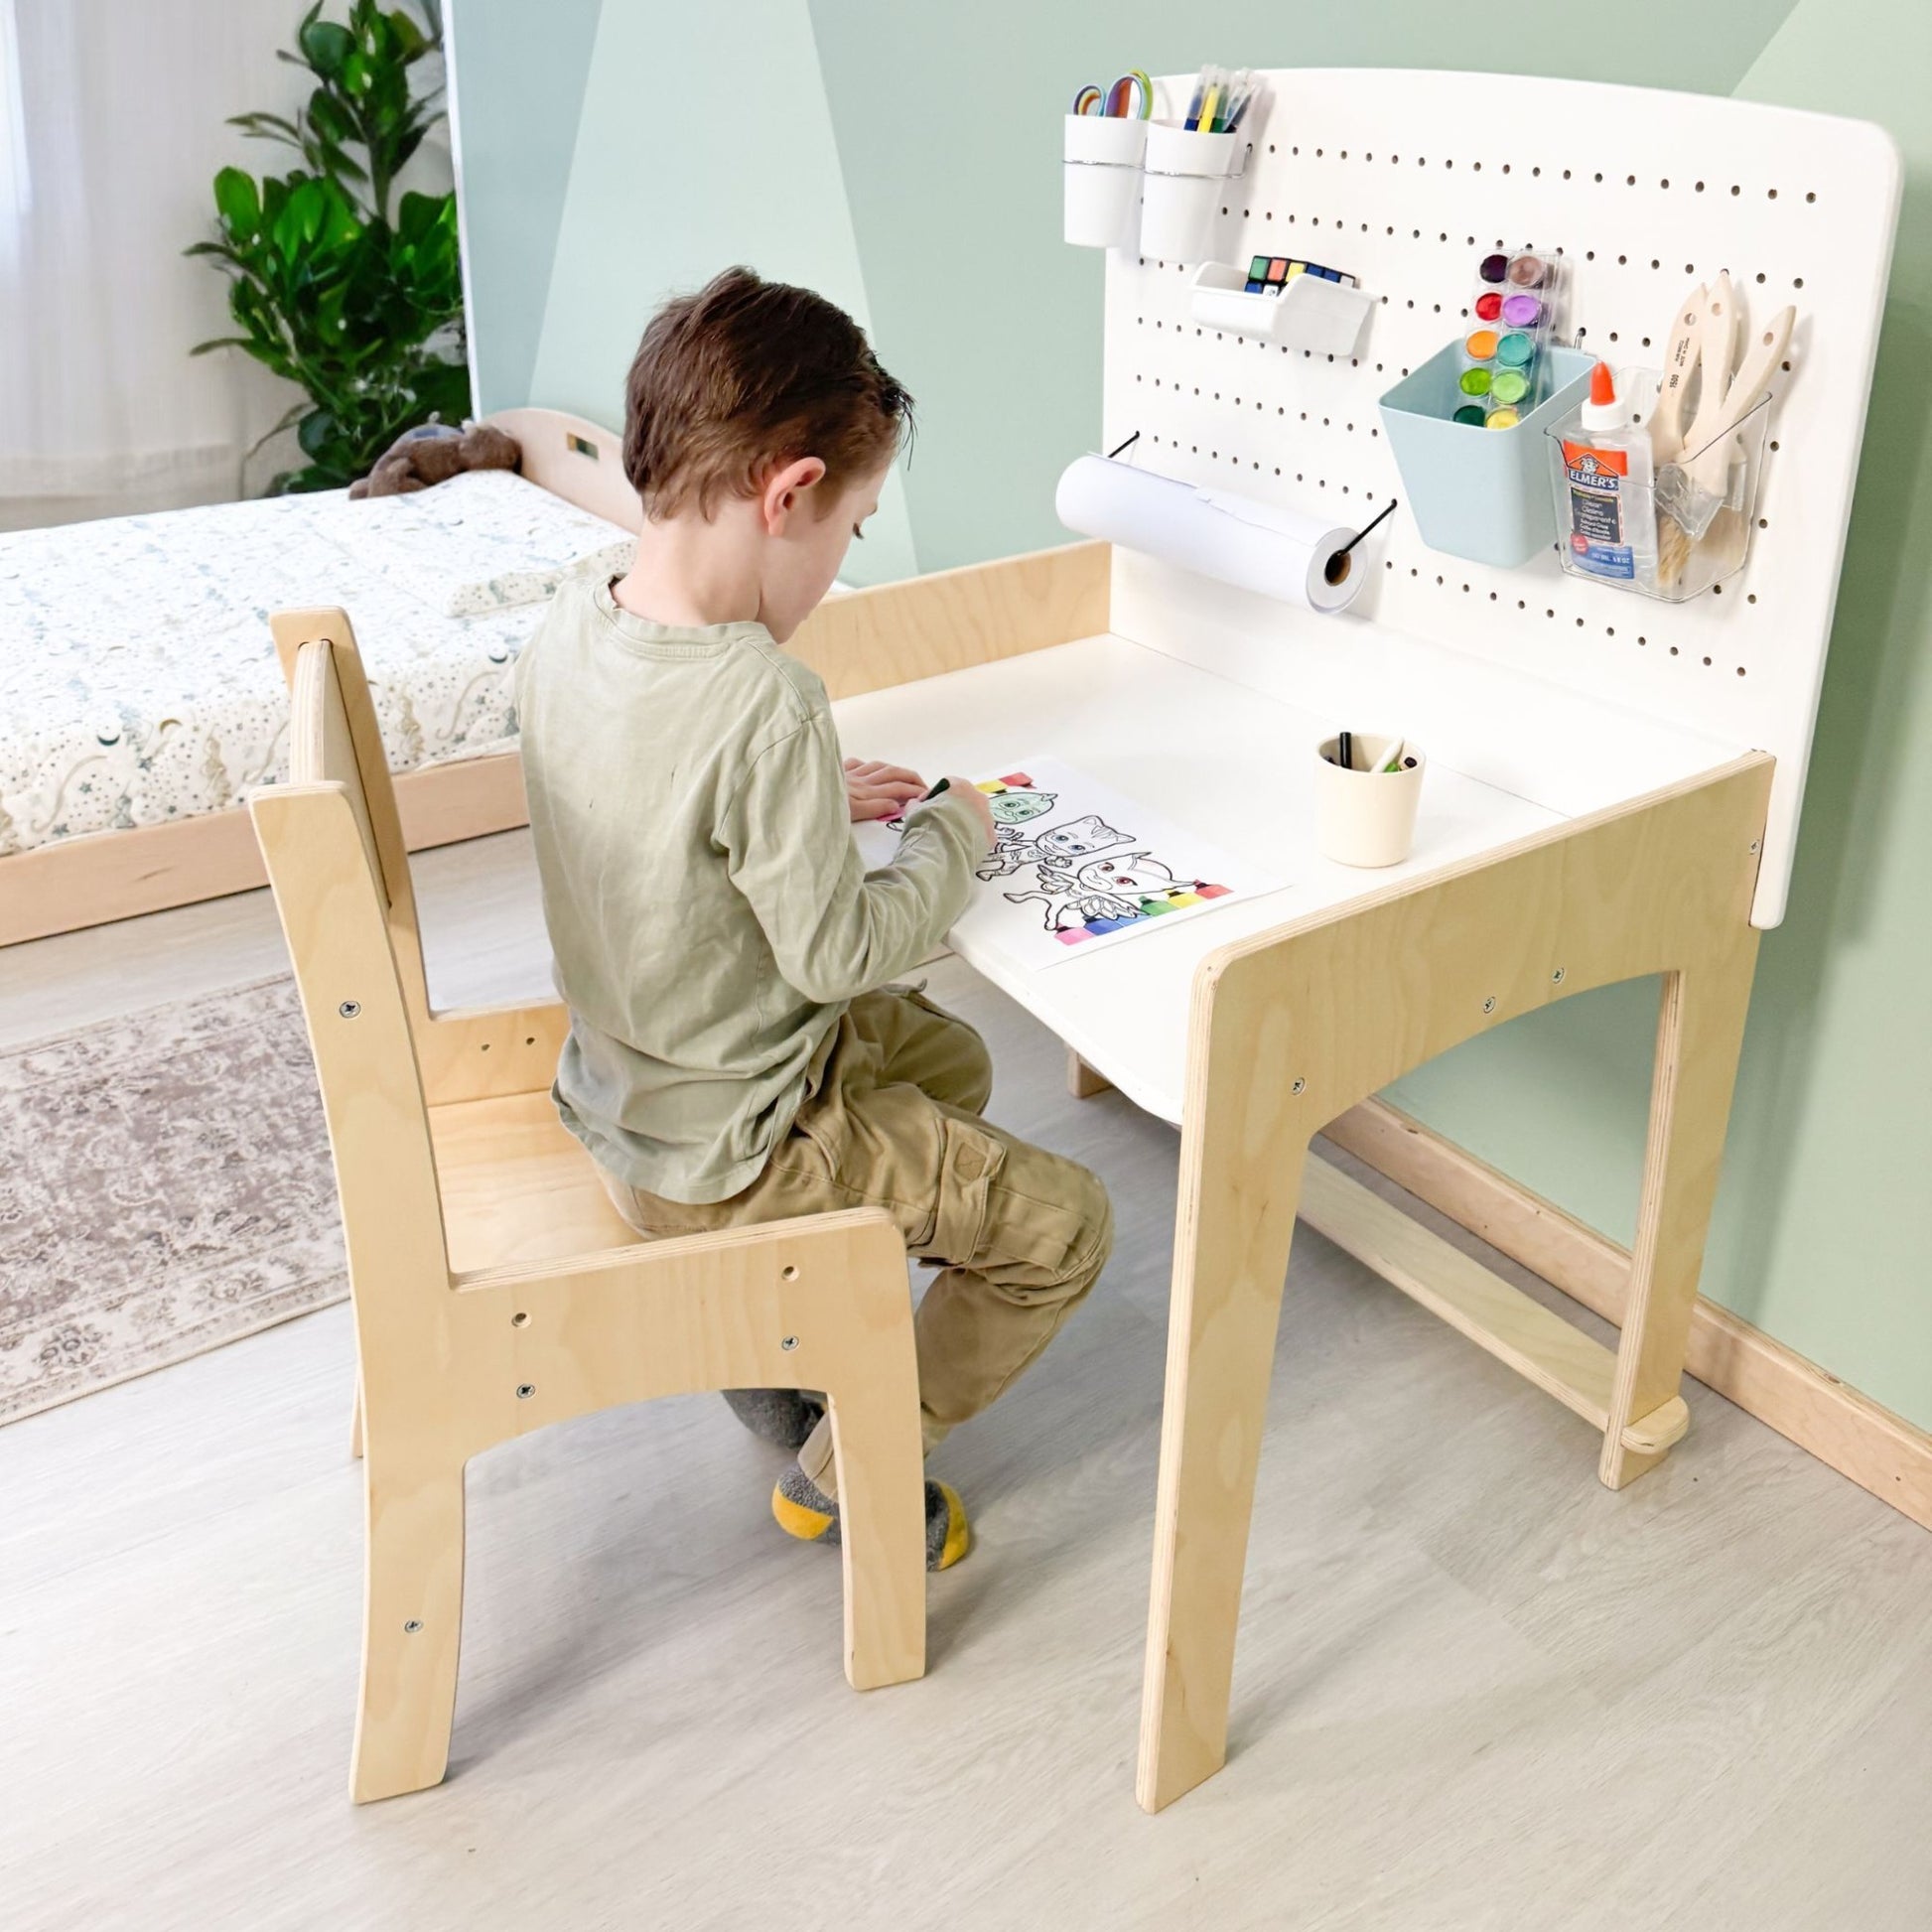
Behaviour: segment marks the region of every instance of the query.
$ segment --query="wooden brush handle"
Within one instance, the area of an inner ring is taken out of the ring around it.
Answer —
[[[1733,427],[1749,414],[1768,389],[1771,376],[1783,359],[1795,323],[1795,308],[1788,306],[1771,320],[1740,365],[1725,396],[1724,417],[1715,434]]]

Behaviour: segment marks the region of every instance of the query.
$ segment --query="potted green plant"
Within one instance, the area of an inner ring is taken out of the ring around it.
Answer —
[[[316,84],[294,120],[264,111],[233,116],[232,126],[295,149],[304,165],[258,181],[241,168],[223,168],[213,179],[216,236],[185,251],[208,257],[231,280],[227,303],[238,333],[200,344],[193,354],[235,345],[306,392],[268,436],[294,426],[306,465],[274,477],[269,493],[343,486],[367,472],[399,433],[431,417],[458,422],[470,411],[455,196],[394,192],[398,175],[443,115],[440,87],[419,91],[417,68],[443,47],[438,0],[418,0],[424,19],[371,0],[350,0],[345,21],[328,20],[315,0],[283,60],[309,70]]]

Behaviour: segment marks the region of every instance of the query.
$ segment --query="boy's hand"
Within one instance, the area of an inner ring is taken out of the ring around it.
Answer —
[[[950,792],[962,794],[970,803],[981,826],[984,843],[989,851],[996,843],[995,825],[988,796],[972,781],[955,775],[944,780]]]
[[[850,817],[854,823],[895,817],[928,790],[924,780],[908,769],[881,761],[847,759],[844,762]]]

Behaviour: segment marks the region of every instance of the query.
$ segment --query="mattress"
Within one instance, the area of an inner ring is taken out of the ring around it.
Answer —
[[[350,502],[344,491],[285,496],[0,535],[0,856],[90,833],[164,823],[236,805],[250,788],[286,777],[288,699],[265,620],[276,609],[341,604],[352,619],[392,770],[507,750],[515,736],[507,673],[547,609],[546,594],[567,568],[609,567],[632,541],[624,531],[506,472],[468,474],[420,493]]]

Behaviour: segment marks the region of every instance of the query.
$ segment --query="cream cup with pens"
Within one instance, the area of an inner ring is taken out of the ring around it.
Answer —
[[[1411,853],[1427,757],[1412,740],[1390,735],[1342,731],[1317,745],[1316,785],[1318,846],[1325,859],[1351,867],[1378,868],[1401,864]]]

